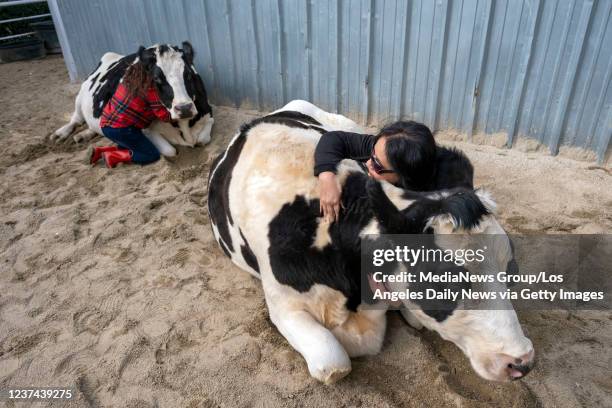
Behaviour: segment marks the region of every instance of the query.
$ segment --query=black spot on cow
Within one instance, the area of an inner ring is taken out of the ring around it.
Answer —
[[[88,90],[91,91],[94,86],[97,82],[98,78],[100,74],[101,73],[97,73],[91,80],[91,82]]]
[[[219,242],[219,243],[222,249],[226,256],[230,258],[231,260],[231,254],[229,249],[228,248],[226,243],[220,237]]]
[[[209,105],[204,83],[201,77],[192,69],[191,64],[187,60],[185,56],[182,57],[185,61],[185,66],[183,74],[184,82],[186,86],[186,91],[195,104],[197,111],[196,115],[190,119],[189,126],[191,127],[196,123],[204,116],[208,113],[212,118],[212,109]]]
[[[313,118],[307,115],[293,111],[282,111],[253,120],[250,124],[251,128],[261,123],[280,124],[291,128],[312,129],[322,134],[326,132],[323,128],[319,127],[321,124]]]
[[[277,117],[281,117],[289,119],[299,120],[299,121],[319,126],[322,126],[322,124],[310,116],[296,111],[281,111],[265,116],[268,118]]]
[[[133,63],[137,56],[137,54],[131,54],[121,58],[110,65],[105,74],[100,77],[98,82],[103,83],[96,91],[93,96],[93,116],[98,119],[101,116],[103,109],[106,104],[111,98],[115,91],[121,79],[125,74],[126,69]]]
[[[380,183],[369,179],[367,188],[377,219],[388,234],[419,234],[424,232],[426,224],[430,218],[438,215],[447,214],[453,217],[458,227],[469,229],[476,227],[484,216],[490,213],[473,190],[469,190],[461,187],[447,190],[448,196],[441,198],[429,198],[430,193],[420,192],[404,191],[403,198],[415,201],[406,208],[401,210],[396,207],[384,192]]]
[[[243,257],[248,265],[254,270],[258,273],[260,273],[259,267],[257,259],[244,235],[243,236],[242,230],[239,230],[242,239],[244,243],[241,247],[241,252]]]
[[[174,96],[174,92],[170,84],[169,84],[163,71],[159,66],[154,66],[151,73],[152,73],[154,84],[158,92],[160,100],[165,107],[169,109],[171,108]]]
[[[209,197],[208,204],[209,214],[216,226],[220,236],[227,246],[228,250],[233,252],[234,248],[231,236],[229,230],[229,224],[233,225],[233,219],[230,211],[229,194],[229,189],[231,182],[233,170],[240,156],[240,154],[246,141],[246,132],[241,132],[230,147],[216,158],[211,167],[208,183]]]
[[[269,236],[270,243],[269,254],[273,274],[280,283],[286,284],[301,292],[306,292],[315,284],[322,284],[339,291],[347,297],[346,307],[354,312],[361,302],[360,285],[361,281],[360,270],[360,242],[359,233],[374,216],[369,207],[365,186],[366,176],[358,173],[349,175],[343,187],[342,201],[345,208],[341,222],[333,223],[329,230],[331,244],[321,249],[312,247],[316,234],[319,211],[319,200],[307,202],[303,196],[297,196],[292,203],[284,205],[269,226]]]
[[[159,54],[160,56],[163,55],[170,50],[170,47],[168,45],[164,44],[163,44],[159,46]]]

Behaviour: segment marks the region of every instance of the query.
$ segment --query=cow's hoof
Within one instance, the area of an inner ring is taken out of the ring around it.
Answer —
[[[333,384],[344,377],[350,373],[351,369],[351,365],[350,361],[347,355],[347,361],[333,366],[329,366],[309,367],[310,375],[323,383],[327,385]]]
[[[320,371],[315,378],[322,382],[326,385],[330,385],[338,381],[348,375],[351,370],[351,366],[343,368],[338,368],[323,370]]]
[[[162,155],[161,157],[167,161],[168,162],[172,163],[176,163],[178,160],[178,154],[176,153],[173,155]]]
[[[96,136],[95,132],[89,129],[86,129],[72,136],[75,143],[87,142],[94,138]]]
[[[57,142],[61,140],[62,136],[56,132],[52,132],[54,133],[49,134],[48,139],[52,142]]]

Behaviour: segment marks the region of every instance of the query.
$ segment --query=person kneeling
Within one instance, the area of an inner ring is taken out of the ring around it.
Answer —
[[[87,156],[90,164],[95,165],[102,157],[108,168],[113,168],[119,163],[129,163],[146,164],[154,162],[160,159],[160,153],[153,143],[143,134],[142,129],[146,128],[155,120],[171,122],[170,113],[161,102],[158,92],[153,83],[152,77],[147,72],[141,62],[136,62],[127,69],[126,73],[109,102],[104,107],[100,123],[104,136],[117,144],[117,146],[91,147]]]

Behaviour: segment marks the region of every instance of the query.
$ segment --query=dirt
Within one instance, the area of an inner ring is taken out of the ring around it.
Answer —
[[[335,385],[325,386],[312,379],[301,356],[292,349],[267,318],[260,282],[231,264],[214,241],[206,212],[206,180],[212,159],[221,151],[240,124],[257,116],[258,112],[216,107],[212,144],[194,149],[181,149],[177,160],[162,160],[150,166],[90,167],[82,163],[87,145],[50,144],[45,137],[69,118],[78,86],[69,84],[62,58],[0,65],[0,138],[4,145],[0,163],[0,386],[69,386],[76,390],[76,398],[62,406],[193,407],[323,406],[440,407],[555,407],[612,406],[612,315],[608,312],[570,312],[550,311],[519,313],[520,320],[534,343],[538,357],[537,367],[525,379],[504,385],[479,379],[460,350],[434,333],[412,329],[395,313],[389,313],[389,328],[382,352],[376,356],[353,359],[353,373]],[[609,168],[559,157],[446,140],[442,142],[463,149],[475,165],[477,185],[491,190],[499,206],[498,218],[510,233],[610,233],[612,229],[612,180]]]

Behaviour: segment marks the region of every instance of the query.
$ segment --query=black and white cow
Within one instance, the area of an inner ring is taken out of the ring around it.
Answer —
[[[460,152],[441,148],[438,178],[438,185],[458,188],[427,194],[410,192],[369,178],[361,166],[350,160],[343,161],[337,170],[342,192],[343,213],[337,223],[326,223],[319,213],[318,185],[313,173],[314,150],[321,133],[328,130],[363,131],[354,122],[342,116],[326,113],[308,102],[293,101],[280,110],[244,125],[213,164],[209,177],[208,208],[214,235],[220,246],[236,265],[261,279],[271,320],[286,339],[305,358],[311,375],[322,382],[331,383],[346,375],[351,369],[350,357],[375,354],[380,351],[386,326],[385,307],[369,308],[361,300],[360,283],[360,245],[368,234],[433,232],[437,245],[469,247],[482,234],[498,234],[493,257],[480,266],[490,271],[503,271],[514,260],[509,239],[493,215],[495,205],[487,193],[472,189],[472,166]],[[534,353],[531,341],[525,337],[511,304],[506,310],[468,310],[454,307],[449,310],[424,310],[414,303],[406,302],[401,312],[409,323],[418,328],[425,326],[456,344],[466,354],[477,373],[486,379],[504,381],[522,377],[533,365]],[[459,232],[470,238],[445,243],[443,238]]]
[[[51,140],[63,140],[72,134],[77,126],[86,123],[88,128],[72,136],[76,142],[88,141],[97,134],[102,135],[99,123],[104,105],[110,100],[130,64],[142,62],[153,77],[162,102],[177,123],[154,121],[148,129],[144,129],[145,134],[164,156],[170,157],[176,155],[176,150],[172,145],[184,145],[193,147],[198,144],[208,144],[211,138],[211,131],[214,121],[203,82],[193,64],[194,50],[189,42],[183,42],[182,49],[169,45],[157,45],[147,48],[141,47],[137,53],[124,56],[110,52],[104,55],[96,68],[82,84],[75,103],[75,110],[71,117],[70,122],[57,130],[51,136]]]

